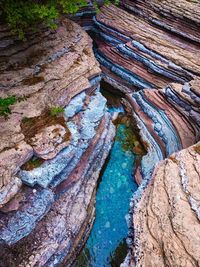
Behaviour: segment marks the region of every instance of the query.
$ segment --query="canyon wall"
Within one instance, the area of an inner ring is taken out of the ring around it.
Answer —
[[[200,202],[199,194],[200,164],[200,143],[197,144],[173,154],[167,159],[159,163],[154,170],[150,184],[145,189],[139,202],[133,200],[132,204],[134,213],[131,219],[131,227],[135,229],[129,234],[131,251],[123,266],[174,266],[181,266],[186,267],[195,266],[199,266],[200,262],[200,237],[199,233],[200,223],[200,212],[199,208]]]
[[[195,144],[199,139],[200,125],[199,120],[200,104],[200,80],[194,80],[183,85],[177,84],[170,84],[165,88],[161,90],[150,90],[146,89],[132,94],[128,96],[132,114],[141,130],[141,136],[147,148],[147,154],[142,159],[141,164],[135,173],[135,177],[140,186],[138,190],[132,197],[129,218],[129,235],[127,240],[130,248],[129,254],[123,266],[199,266],[199,249],[200,239],[197,233],[200,227],[199,216],[199,162],[200,158],[199,147],[199,143]]]
[[[94,217],[95,190],[99,173],[108,154],[115,134],[115,129],[106,108],[106,101],[99,91],[99,84],[101,71],[92,51],[92,41],[79,26],[68,20],[63,20],[55,33],[41,27],[41,33],[30,34],[25,43],[11,37],[6,28],[0,27],[0,67],[1,73],[0,98],[15,97],[8,116],[0,117],[1,129],[0,168],[0,267],[25,266],[67,266],[71,264],[79,252],[91,229]],[[102,69],[104,81],[112,86],[112,93],[119,91],[124,94],[123,105],[136,123],[147,152],[134,174],[140,187],[133,196],[130,205],[128,242],[129,252],[123,266],[199,266],[199,160],[200,97],[200,50],[199,19],[200,7],[198,1],[150,0],[123,0],[119,6],[110,5],[102,7],[100,12],[92,19],[95,12],[92,5],[80,11],[75,18],[84,28],[92,30],[91,34],[95,41],[94,51]]]
[[[25,43],[10,35],[6,28],[1,27],[0,34],[0,71],[1,83],[0,98],[13,101],[9,111],[0,117],[1,128],[0,167],[0,266],[4,267],[19,266],[55,266],[63,264],[68,265],[73,261],[88,235],[94,219],[94,209],[96,185],[100,170],[110,150],[115,133],[115,129],[106,108],[106,100],[99,91],[99,84],[101,71],[92,51],[92,40],[78,25],[66,19],[62,21],[56,31],[52,31],[42,28],[40,33],[28,35]]]
[[[146,9],[138,14],[132,11],[132,6],[134,3],[143,2],[143,5],[137,4],[142,8],[146,2],[151,3],[152,1],[125,1],[125,5],[128,11],[124,10],[122,6],[118,7],[112,5],[101,8],[101,12],[94,19],[94,33],[97,32],[96,37],[96,56],[102,67],[105,81],[122,91],[126,93],[140,89],[147,88],[161,89],[169,83],[174,82],[183,83],[191,80],[200,75],[200,69],[199,60],[200,56],[199,47],[199,41],[198,29],[194,39],[193,37],[184,38],[180,29],[180,35],[160,26],[152,24],[151,21],[146,19],[145,13]],[[195,20],[191,12],[191,23],[192,31],[191,35],[194,34],[193,28],[195,24],[197,30],[199,26],[199,22]],[[194,5],[194,9],[198,8],[199,4]],[[129,8],[128,4],[129,2],[132,4]]]
[[[130,251],[123,266],[199,266],[199,249],[200,241],[198,233],[200,228],[199,219],[199,151],[200,125],[200,67],[199,63],[200,57],[200,37],[199,32],[200,22],[199,18],[200,6],[198,1],[163,1],[157,1],[123,0],[118,7],[113,5],[101,7],[101,11],[93,20],[93,34],[95,42],[95,54],[102,68],[104,80],[112,86],[112,93],[119,91],[124,93],[123,103],[127,111],[131,114],[139,129],[143,143],[147,150],[147,154],[141,159],[141,165],[137,167],[135,174],[136,181],[140,184],[139,189],[134,194],[130,205],[128,242]]]

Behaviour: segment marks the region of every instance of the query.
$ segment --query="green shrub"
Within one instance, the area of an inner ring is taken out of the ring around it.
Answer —
[[[0,96],[0,116],[2,116],[6,118],[7,118],[9,114],[11,114],[10,106],[16,103],[17,102],[19,102],[27,100],[27,97],[25,96],[17,97],[13,95],[11,96],[6,97],[8,98],[1,98]]]
[[[86,6],[86,0],[16,0],[0,0],[0,14],[3,20],[10,28],[13,33],[18,35],[21,39],[25,39],[25,32],[30,30],[36,30],[39,23],[43,23],[52,29],[56,29],[56,24],[55,20],[59,18],[60,14],[67,13],[73,14],[78,11],[80,7]]]
[[[51,107],[50,111],[50,115],[53,116],[57,116],[64,112],[64,108],[59,106],[54,106],[56,107]]]
[[[37,29],[39,24],[43,23],[44,24],[52,29],[56,29],[56,21],[60,15],[65,14],[73,14],[77,12],[80,8],[86,6],[87,4],[86,0],[0,0],[0,15],[1,19],[8,25],[12,33],[18,35],[20,39],[25,39],[25,32],[32,30],[33,32]],[[114,4],[119,4],[119,0],[113,0]],[[105,4],[109,4],[110,2],[109,0],[105,0]],[[94,0],[94,5],[98,9],[96,2]]]
[[[28,171],[32,170],[41,166],[44,161],[43,159],[39,158],[38,158],[34,156],[35,157],[33,157],[22,166],[21,169],[24,170]]]
[[[0,96],[0,116],[2,116],[7,117],[10,113],[11,115],[10,105],[12,105],[16,103],[17,101],[16,97],[14,96],[10,96],[6,98],[1,98]]]

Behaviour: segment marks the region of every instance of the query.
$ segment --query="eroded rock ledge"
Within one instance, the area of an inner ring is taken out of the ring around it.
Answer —
[[[25,43],[13,39],[5,29],[1,27],[0,34],[1,51],[0,64],[1,75],[0,96],[4,98],[15,95],[16,101],[10,108],[12,113],[5,118],[1,117],[0,172],[0,266],[6,267],[23,266],[55,266],[63,264],[68,265],[73,261],[89,232],[94,218],[94,207],[96,186],[100,170],[110,150],[115,133],[115,128],[106,107],[106,100],[99,91],[99,84],[101,71],[92,51],[92,40],[78,25],[66,19],[61,22],[57,30],[53,32],[46,29],[41,29],[41,33],[32,34]],[[54,115],[58,107],[62,112]]]
[[[126,95],[126,100],[123,102],[136,121],[138,126],[140,129],[140,133],[148,152],[147,155],[143,157],[140,168],[136,171],[136,180],[140,183],[144,180],[150,180],[155,164],[164,159],[173,153],[196,143],[199,139],[200,124],[199,117],[200,109],[199,111],[200,91],[200,80],[197,79],[183,85],[174,83],[170,84],[163,89],[159,90],[153,89],[149,90],[145,89],[138,92]]]
[[[197,144],[181,151],[173,154],[167,159],[158,164],[154,171],[152,180],[146,189],[138,205],[134,209],[134,214],[132,224],[134,227],[134,244],[131,248],[131,252],[124,266],[184,266],[199,266],[200,262],[199,256],[200,254],[200,236],[199,232],[200,222],[199,183],[200,175],[199,171],[200,163],[200,143]]]

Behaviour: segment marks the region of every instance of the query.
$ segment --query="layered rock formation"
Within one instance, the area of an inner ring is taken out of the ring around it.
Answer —
[[[127,95],[127,99],[124,103],[128,106],[137,122],[143,141],[147,148],[147,154],[142,158],[141,163],[136,172],[135,177],[140,186],[136,193],[133,196],[131,203],[129,222],[129,236],[127,240],[130,247],[130,251],[123,266],[199,266],[199,262],[198,251],[195,246],[199,246],[200,238],[194,235],[200,226],[199,217],[199,207],[198,200],[199,196],[198,181],[200,177],[198,169],[199,161],[199,143],[185,150],[180,150],[190,146],[199,140],[200,126],[199,116],[200,110],[200,79],[182,85],[178,84],[170,84],[165,88],[161,90],[142,90],[136,93]],[[191,225],[195,224],[195,231]],[[182,152],[172,153],[179,150]]]
[[[18,40],[14,40],[3,27],[0,32],[1,54],[0,60],[1,78],[0,98],[5,100],[9,97],[15,97],[14,104],[10,106],[11,114],[0,118],[1,128],[0,169],[0,266],[56,266],[64,262],[70,264],[80,249],[91,228],[94,215],[95,190],[100,170],[109,152],[115,132],[110,116],[106,110],[106,100],[99,91],[100,70],[92,51],[92,41],[84,31],[77,25],[67,20],[63,20],[55,33],[44,28],[38,33],[28,36],[28,40],[23,43]]]
[[[182,21],[187,15],[190,19],[186,32],[180,31],[180,35],[174,33],[175,31],[168,31],[176,25],[170,27],[166,22],[162,22],[167,27],[161,27],[151,23],[151,15],[148,20],[147,10],[151,10],[149,6],[154,6],[158,13],[163,7],[163,12],[169,21],[173,20],[167,16],[165,9],[171,10],[172,1],[148,1],[122,1],[122,4],[131,11],[129,13],[121,8],[112,5],[103,7],[94,20],[95,32],[97,32],[96,42],[97,46],[96,51],[96,56],[101,64],[105,80],[116,88],[124,92],[129,92],[140,89],[147,88],[162,88],[171,82],[183,83],[191,80],[200,75],[199,55],[199,37],[195,30],[199,28],[198,13],[194,17],[192,11],[198,7],[198,3],[187,4],[192,7],[186,13],[185,9],[177,11],[178,3],[174,7],[175,12],[169,13],[175,17],[173,21],[178,24],[180,22],[176,18],[176,14],[182,13]],[[140,8],[140,12],[132,12],[133,6]],[[191,24],[191,36],[187,33]],[[185,34],[188,38],[183,38]]]
[[[94,214],[95,191],[99,173],[111,146],[115,131],[110,116],[106,111],[106,100],[99,92],[100,70],[92,52],[92,42],[82,28],[65,19],[55,33],[45,29],[28,37],[28,41],[22,44],[19,40],[14,40],[3,27],[0,31],[0,68],[1,72],[0,97],[4,99],[14,95],[16,103],[11,106],[11,113],[6,118],[0,117],[1,128],[0,161],[0,266],[67,266],[71,264],[83,245],[92,225]],[[104,7],[94,20],[93,31],[96,43],[95,50],[96,56],[102,67],[104,80],[125,94],[123,102],[127,110],[134,118],[147,151],[136,171],[135,176],[140,187],[131,201],[128,242],[130,250],[124,266],[199,266],[199,169],[199,144],[191,146],[199,140],[200,75],[199,14],[199,3],[195,1],[157,1],[123,0],[120,8],[112,5]],[[76,18],[87,28],[91,29],[91,23],[95,10],[88,0],[90,6],[78,13]],[[59,109],[64,112],[56,114]]]
[[[173,154],[167,159],[158,164],[153,174],[152,182],[145,190],[138,204],[135,203],[133,220],[132,225],[134,228],[134,244],[124,266],[181,266],[185,267],[194,266],[199,266],[200,263],[199,252],[200,237],[199,232],[200,223],[199,196],[199,181],[200,175],[199,171],[200,161],[200,143],[197,144],[181,151]]]
[[[200,8],[199,2],[195,0],[194,1],[182,0],[181,1],[165,0],[160,1],[156,0],[147,1],[147,0],[143,1],[139,0],[132,1],[128,0],[124,0],[120,2],[126,10],[131,12],[144,18],[150,22],[154,25],[174,33],[192,41],[199,43],[200,42],[200,38],[199,27],[200,21],[199,17],[200,13],[199,7]]]
[[[129,223],[129,235],[127,240],[130,248],[129,254],[123,266],[199,266],[199,235],[195,236],[195,232],[199,231],[199,216],[198,189],[199,173],[198,169],[199,159],[199,144],[192,147],[199,140],[200,124],[199,116],[200,112],[200,82],[198,77],[200,73],[199,16],[200,9],[198,1],[153,1],[135,1],[123,0],[120,7],[111,6],[102,8],[100,13],[94,19],[94,29],[96,45],[95,50],[96,56],[102,66],[104,80],[125,94],[123,102],[128,112],[132,114],[140,131],[143,142],[148,152],[142,159],[141,164],[136,170],[135,176],[140,187],[134,195],[131,203]]]
[[[139,184],[143,180],[149,180],[156,163],[172,154],[172,153],[192,145],[198,141],[200,136],[199,134],[200,128],[199,113],[200,93],[199,95],[200,83],[199,79],[184,84],[184,85],[173,83],[161,90],[152,89],[152,90],[145,89],[133,94],[127,94],[124,103],[126,107],[129,107],[129,112],[131,112],[138,125],[142,137],[148,151],[147,155],[143,157],[141,164],[141,169],[138,169],[136,173],[136,178]]]

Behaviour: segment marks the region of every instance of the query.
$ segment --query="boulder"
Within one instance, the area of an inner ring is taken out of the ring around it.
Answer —
[[[33,148],[34,154],[38,157],[45,159],[49,159],[53,158],[64,148],[68,146],[69,142],[69,137],[67,134],[67,129],[61,125],[57,124],[45,128],[40,132],[35,135],[31,140],[31,144]]]

